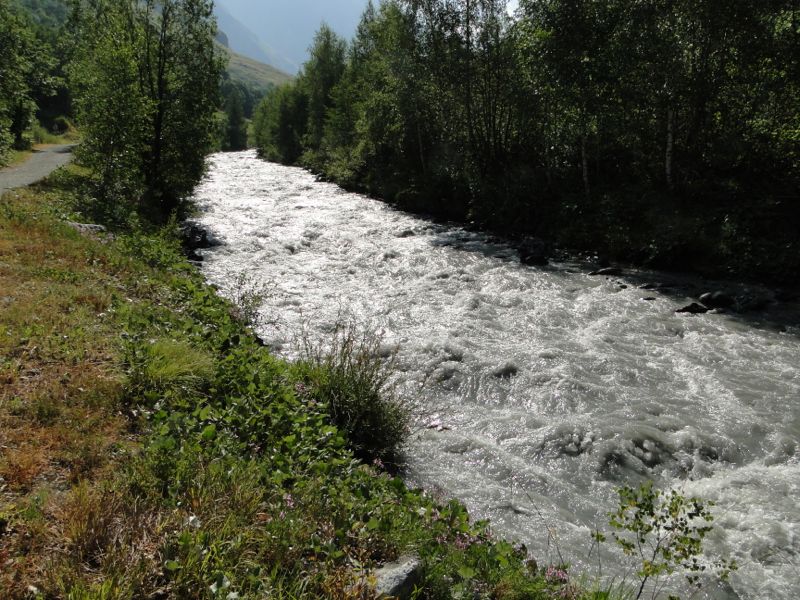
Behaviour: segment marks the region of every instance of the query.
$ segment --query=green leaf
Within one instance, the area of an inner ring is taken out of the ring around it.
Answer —
[[[204,428],[202,432],[202,436],[201,436],[203,440],[212,440],[216,438],[217,432],[216,425],[210,424]]]
[[[462,579],[466,580],[470,580],[475,576],[476,572],[474,569],[468,566],[464,565],[459,568],[457,572]]]
[[[178,571],[182,569],[182,565],[176,561],[172,560],[167,560],[164,565],[165,570],[170,572],[174,572]]]

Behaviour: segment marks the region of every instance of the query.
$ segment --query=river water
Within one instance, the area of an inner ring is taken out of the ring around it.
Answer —
[[[688,294],[713,284],[645,272],[627,272],[625,277],[592,277],[582,265],[568,261],[541,268],[521,265],[516,250],[500,241],[453,226],[437,225],[316,179],[304,170],[259,161],[252,152],[212,155],[208,174],[195,193],[203,214],[198,218],[223,244],[204,253],[203,273],[229,295],[240,273],[269,287],[262,313],[269,322],[261,333],[279,351],[290,357],[297,351],[297,334],[304,328],[321,339],[344,317],[352,317],[381,334],[385,348],[394,349],[397,393],[417,406],[417,428],[407,448],[411,482],[465,502],[476,517],[490,517],[496,532],[524,542],[541,563],[563,559],[590,576],[597,572],[597,554],[589,556],[591,529],[604,526],[618,486],[653,479],[660,488],[672,487],[716,502],[710,553],[734,557],[740,566],[727,585],[708,587],[704,593],[716,598],[773,599],[800,598],[800,330],[791,307],[779,304],[759,313],[684,315],[673,311],[692,300]],[[604,575],[624,576],[621,557],[609,554],[600,559]],[[639,289],[645,282],[666,284],[657,291]],[[739,287],[737,294],[766,294]]]

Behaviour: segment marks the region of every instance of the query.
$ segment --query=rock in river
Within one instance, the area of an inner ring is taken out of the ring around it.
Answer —
[[[511,362],[507,362],[492,370],[492,375],[499,379],[505,379],[510,378],[518,374],[519,368],[517,365]]]
[[[602,268],[595,271],[590,272],[589,275],[592,276],[602,275],[607,276],[617,276],[622,274],[622,270],[617,267],[608,267],[606,268]]]
[[[548,259],[549,253],[547,244],[541,240],[533,239],[526,239],[518,248],[520,260],[522,264],[537,266],[543,266],[548,264]]]
[[[703,314],[711,310],[707,307],[696,303],[692,303],[687,306],[676,310],[675,313]]]

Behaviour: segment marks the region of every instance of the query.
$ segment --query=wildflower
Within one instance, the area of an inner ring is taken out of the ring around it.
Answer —
[[[566,571],[562,569],[557,568],[553,566],[548,566],[546,573],[546,579],[551,582],[556,583],[566,583],[568,580],[568,575]]]
[[[475,542],[475,539],[470,536],[470,535],[462,533],[458,533],[454,541],[454,545],[457,549],[462,550],[466,549]]]

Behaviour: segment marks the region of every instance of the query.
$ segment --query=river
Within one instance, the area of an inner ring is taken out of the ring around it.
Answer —
[[[728,584],[708,587],[705,594],[714,598],[785,599],[800,597],[800,335],[794,307],[777,304],[758,313],[688,315],[674,313],[712,283],[643,271],[628,271],[624,277],[589,276],[587,267],[569,259],[543,268],[521,265],[515,248],[482,234],[431,222],[321,181],[303,170],[261,161],[251,152],[212,155],[208,175],[194,194],[202,211],[198,219],[223,244],[204,252],[203,273],[229,295],[240,273],[263,283],[270,290],[261,311],[269,324],[260,332],[278,352],[293,357],[301,329],[322,339],[345,315],[380,333],[385,347],[395,349],[396,392],[417,406],[417,428],[408,445],[408,478],[412,483],[464,501],[476,517],[490,518],[497,533],[525,542],[541,564],[558,561],[558,551],[578,571],[593,575],[597,570],[596,556],[589,556],[591,529],[607,524],[607,514],[615,505],[617,487],[653,479],[657,485],[714,501],[715,527],[707,543],[712,554],[731,556],[741,565]],[[623,576],[621,557],[609,554],[600,560],[604,575]],[[738,286],[737,294],[763,294],[767,292]],[[639,289],[644,283],[662,283],[660,290]]]

